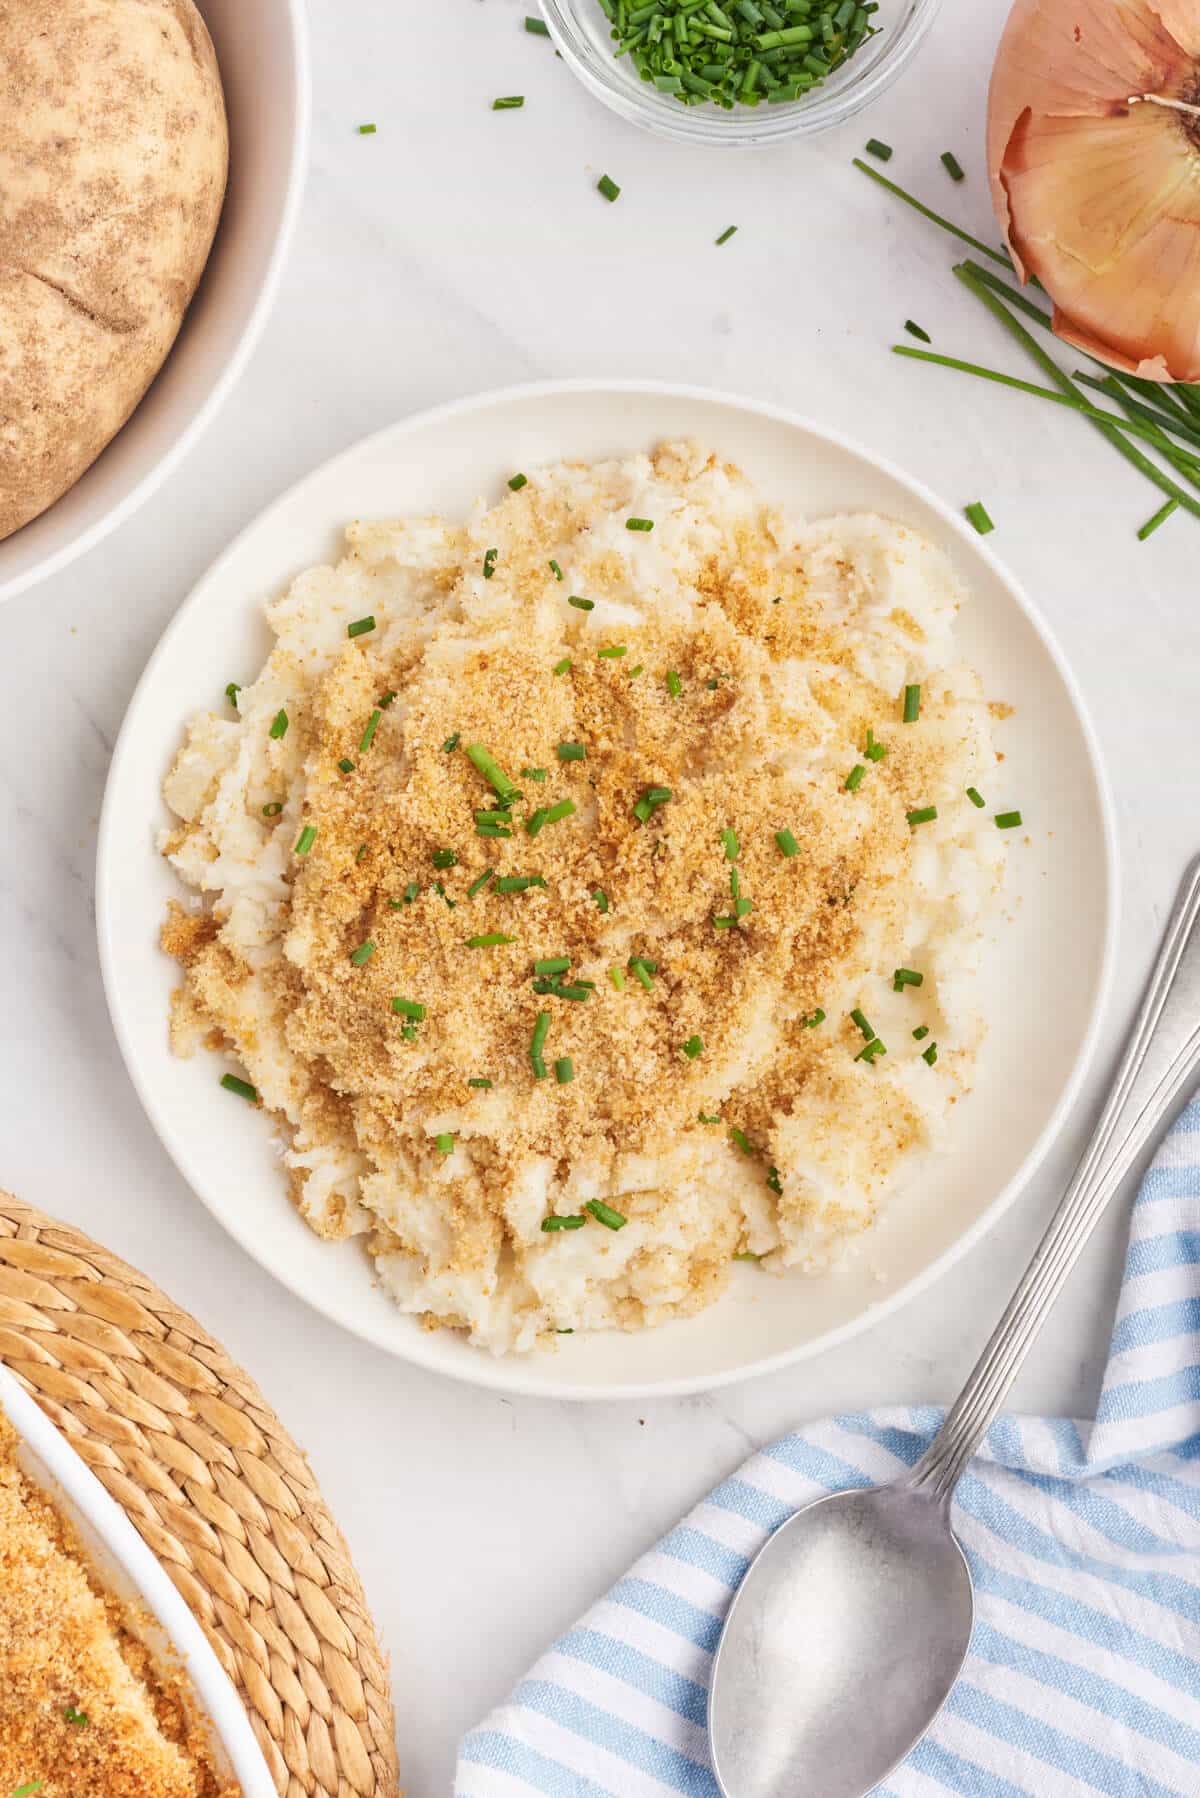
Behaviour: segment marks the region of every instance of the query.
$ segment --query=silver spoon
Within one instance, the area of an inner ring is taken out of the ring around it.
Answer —
[[[975,1606],[970,1573],[949,1521],[953,1490],[1000,1408],[1024,1359],[1102,1212],[1176,1102],[1200,1055],[1200,859],[1185,878],[1128,1048],[1088,1149],[1014,1296],[933,1443],[911,1472],[882,1488],[834,1494],[806,1506],[778,1530],[756,1557],[734,1599],[721,1636],[712,1672],[709,1724],[713,1764],[724,1798],[862,1798],[903,1760],[938,1715],[966,1658]]]

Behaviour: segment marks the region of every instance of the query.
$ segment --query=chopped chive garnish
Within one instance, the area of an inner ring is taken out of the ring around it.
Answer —
[[[619,991],[623,991],[626,985],[625,976],[623,971],[618,967],[614,966],[609,968],[609,977],[615,989]]]
[[[1179,508],[1179,501],[1174,498],[1170,498],[1137,531],[1137,537],[1139,541],[1145,541]]]
[[[978,534],[989,534],[994,528],[994,524],[981,500],[967,505],[964,509],[966,517],[972,524]]]
[[[912,1036],[914,1040],[921,1041],[929,1035],[930,1026],[926,1025],[921,1025],[912,1031]]]
[[[541,875],[535,876],[508,876],[497,879],[493,889],[498,894],[520,893],[536,886],[544,887],[547,883]]]
[[[651,532],[654,528],[654,521],[639,517],[630,517],[625,520],[625,527],[628,531],[642,533]]]
[[[672,790],[664,787],[651,786],[645,789],[632,809],[634,815],[643,825],[649,821],[654,812],[673,798]]]
[[[718,247],[722,246],[729,241],[739,228],[735,225],[731,225],[724,230],[717,238],[715,242]]]
[[[533,964],[534,973],[540,975],[552,975],[568,971],[571,964],[569,957],[565,955],[537,960]]]
[[[450,1133],[438,1133],[435,1138],[435,1147],[438,1154],[447,1155],[453,1152],[455,1144],[455,1136]]]
[[[897,968],[894,973],[893,980],[893,989],[898,992],[909,986],[916,987],[923,985],[924,977],[922,973],[907,968]]]
[[[487,550],[484,557],[482,568],[483,578],[489,580],[493,578],[499,553],[498,548],[492,547]]]
[[[612,645],[600,648],[597,653],[600,659],[618,659],[627,654],[627,645]]]
[[[564,1231],[573,1231],[585,1227],[586,1219],[583,1215],[551,1215],[542,1220],[541,1230],[548,1233]],[[564,1331],[559,1333],[573,1333],[573,1331]]]
[[[250,1102],[257,1103],[259,1099],[259,1094],[256,1088],[248,1082],[230,1073],[226,1073],[221,1077],[220,1084],[222,1088]]]
[[[470,937],[466,941],[466,946],[472,948],[485,948],[510,944],[516,941],[516,937],[500,932],[492,932]]]
[[[853,792],[859,788],[866,773],[866,766],[860,763],[854,766],[845,780],[845,790]]]
[[[676,698],[681,694],[682,684],[679,674],[673,670],[666,673],[665,682],[668,692],[672,698]]]
[[[519,791],[500,766],[486,746],[479,742],[466,745],[466,754],[478,771],[492,786],[503,802],[510,803],[520,796]]]
[[[795,857],[799,852],[799,845],[790,829],[780,829],[775,834],[775,841],[781,853],[787,858]]]
[[[877,1037],[867,1043],[855,1058],[856,1061],[865,1061],[872,1064],[881,1056],[886,1055],[887,1049],[881,1040]]]
[[[528,483],[527,478],[523,473],[518,473],[508,479],[507,485],[514,492],[518,492]]]
[[[653,969],[643,958],[631,958],[628,965],[630,971],[643,987],[647,991],[651,990],[653,983]]]
[[[608,897],[603,889],[598,888],[593,891],[592,897],[595,903],[602,914],[608,913],[610,909],[610,902]]]
[[[782,1185],[779,1170],[772,1165],[768,1170],[766,1178],[766,1184],[776,1195],[782,1196]]]
[[[339,770],[345,774],[354,771],[356,765],[350,758],[344,757],[339,760],[338,765]]]
[[[274,801],[266,804],[262,807],[262,812],[265,817],[274,817],[279,815],[283,809],[282,802]]]
[[[714,916],[712,920],[713,926],[718,929],[726,929],[735,928],[739,921],[737,917],[733,915],[723,915],[719,916]]]
[[[33,1795],[43,1791],[45,1780],[37,1780],[20,1785],[12,1794],[10,1798],[33,1798]]]
[[[524,20],[524,29],[528,33],[545,37],[550,37],[549,28],[542,19],[530,16],[526,16]]]
[[[941,154],[940,160],[950,175],[957,183],[965,180],[965,173],[952,151],[946,151]]]
[[[966,793],[971,802],[977,808],[982,810],[985,806],[985,801],[974,786],[966,788]]]
[[[427,1011],[424,1005],[400,996],[394,996],[391,1001],[391,1008],[392,1012],[418,1022],[423,1021],[426,1017]]]
[[[530,836],[536,836],[546,824],[554,823],[572,815],[576,809],[575,803],[569,799],[563,799],[548,808],[539,808],[532,813],[526,822],[525,829]]]
[[[317,831],[315,826],[303,826],[294,848],[294,854],[299,857],[304,857],[309,853],[316,839]]]
[[[938,1047],[936,1043],[932,1043],[923,1053],[922,1058],[929,1066],[935,1065],[938,1058]]]
[[[385,709],[391,705],[398,696],[396,690],[389,690],[381,696],[378,703],[381,709]]]
[[[735,862],[740,851],[740,843],[735,830],[730,827],[724,827],[720,833],[720,839],[727,861]]]
[[[476,825],[476,832],[479,836],[489,839],[511,839],[513,830],[496,823],[477,820]]]
[[[735,898],[735,917],[739,920],[748,915],[753,909],[752,901],[743,895]]]
[[[556,753],[560,760],[566,762],[587,760],[586,748],[583,744],[567,742],[558,744]]]
[[[907,724],[916,722],[919,718],[921,695],[921,684],[909,684],[904,688],[903,707],[903,722]]]
[[[497,112],[511,110],[522,109],[525,103],[525,97],[521,95],[497,97],[492,104],[492,110]]]
[[[875,739],[873,730],[869,727],[867,733],[867,738],[864,753],[869,761],[876,764],[887,756],[887,748]]]
[[[995,814],[995,823],[999,829],[1008,829],[1020,827],[1024,821],[1020,810]]]
[[[565,579],[562,569],[556,559],[551,559],[548,564],[550,569],[554,575],[556,581],[561,582]]]
[[[698,1058],[703,1051],[703,1041],[699,1035],[693,1035],[682,1044],[682,1050],[685,1056],[692,1060]]]
[[[352,639],[375,630],[376,626],[376,621],[373,615],[368,615],[347,625],[347,636]]]
[[[455,732],[443,742],[442,747],[443,752],[450,753],[454,751],[458,746],[461,740],[461,733]]]
[[[417,1029],[415,1025],[411,1024],[403,1026],[400,1033],[403,1040],[411,1043],[417,1040]]]
[[[570,670],[572,666],[571,661],[569,657],[564,657],[552,668],[552,673],[557,676],[564,674]]]
[[[367,939],[352,952],[349,958],[352,964],[358,967],[364,966],[374,954],[376,949],[375,943]]]
[[[630,680],[636,679],[644,670],[644,666],[639,663],[632,667],[627,672]]]
[[[63,1712],[64,1721],[80,1727],[87,1727],[90,1723],[87,1714],[78,1709],[73,1705],[68,1705]]]
[[[387,903],[390,909],[397,910],[412,903],[419,893],[420,889],[418,882],[414,881],[408,884],[404,890],[400,899],[389,899]]]
[[[568,605],[584,612],[589,612],[595,608],[595,601],[578,595],[568,596]]]
[[[749,1155],[753,1155],[757,1152],[747,1136],[740,1128],[731,1127],[728,1133],[729,1138],[742,1153]]]
[[[597,188],[603,197],[611,203],[616,201],[620,195],[621,189],[608,175],[604,173],[597,183]]]
[[[474,1077],[469,1079],[467,1083],[470,1088],[482,1090],[492,1089],[493,1083],[491,1079],[483,1077]]]
[[[357,128],[358,135],[374,135],[377,131],[377,127],[375,123],[360,123]]]
[[[225,695],[229,703],[236,709],[238,704],[237,696],[242,689],[240,684],[231,681],[225,688]]]
[[[520,778],[528,779],[540,784],[548,778],[548,772],[545,768],[533,767],[525,767],[520,772]]]
[[[449,909],[456,909],[457,902],[449,897],[446,893],[443,884],[439,881],[433,881],[433,888],[445,901]]]
[[[569,1084],[574,1078],[574,1066],[571,1057],[565,1056],[554,1061],[556,1082],[560,1085]]]
[[[452,849],[441,849],[434,851],[431,858],[433,866],[441,870],[457,865],[458,859],[457,855]]]
[[[626,1217],[598,1198],[586,1203],[585,1208],[597,1221],[612,1231],[617,1231],[624,1227],[628,1221]]]
[[[927,344],[932,342],[931,336],[918,324],[910,318],[904,321],[904,329],[916,339]]]
[[[269,737],[276,740],[283,739],[289,727],[289,720],[286,710],[281,708],[273,720],[269,729]]]
[[[908,811],[907,820],[910,826],[913,827],[936,820],[938,816],[938,811],[935,805]]]
[[[356,863],[361,863],[366,856],[368,847],[366,842],[358,846],[355,857]]]
[[[814,1028],[824,1022],[826,1017],[825,1011],[818,1007],[810,1014],[802,1019],[800,1024],[804,1028]]]
[[[876,1033],[861,1009],[856,1008],[850,1012],[851,1019],[868,1042],[873,1039]]]
[[[890,160],[894,152],[892,146],[872,136],[867,142],[865,146],[866,151],[881,161],[886,162]]]
[[[547,1070],[543,1053],[552,1015],[548,1012],[540,1012],[537,1016],[531,1038],[529,1054],[535,1078],[541,1079],[547,1077]]]
[[[381,709],[376,708],[371,714],[359,744],[359,753],[363,754],[369,749],[377,730],[382,714]]]

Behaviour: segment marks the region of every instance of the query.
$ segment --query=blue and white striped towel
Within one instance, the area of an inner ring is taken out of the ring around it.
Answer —
[[[1002,1417],[955,1497],[955,1525],[969,1559],[977,1593],[977,1619],[970,1656],[946,1709],[925,1740],[878,1792],[879,1798],[932,1798],[949,1792],[975,1798],[1195,1798],[1200,1792],[1200,1099],[1192,1101],[1163,1145],[1133,1207],[1127,1263],[1096,1423]],[[461,1743],[456,1798],[669,1798],[719,1798],[707,1752],[705,1718],[711,1657],[733,1592],[763,1540],[798,1507],[827,1490],[882,1482],[918,1458],[941,1418],[932,1407],[866,1413],[816,1424],[767,1448],[708,1496],[539,1661],[509,1700]]]

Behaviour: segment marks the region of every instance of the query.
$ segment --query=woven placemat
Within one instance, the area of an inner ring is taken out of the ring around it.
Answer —
[[[0,1359],[20,1379],[135,1524],[203,1626],[242,1697],[282,1798],[398,1798],[399,1788],[386,1666],[351,1558],[303,1455],[248,1375],[185,1313],[142,1275],[83,1235],[0,1192]]]

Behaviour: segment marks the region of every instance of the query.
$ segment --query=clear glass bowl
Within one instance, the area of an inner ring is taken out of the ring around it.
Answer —
[[[756,107],[737,106],[731,112],[710,104],[688,106],[642,79],[629,57],[616,57],[611,25],[599,0],[540,0],[543,14],[562,57],[591,92],[623,118],[661,136],[688,143],[760,146],[820,132],[841,124],[872,103],[896,79],[915,54],[939,11],[941,0],[882,0],[875,21],[882,28],[838,71],[801,99],[776,105],[763,101]]]

